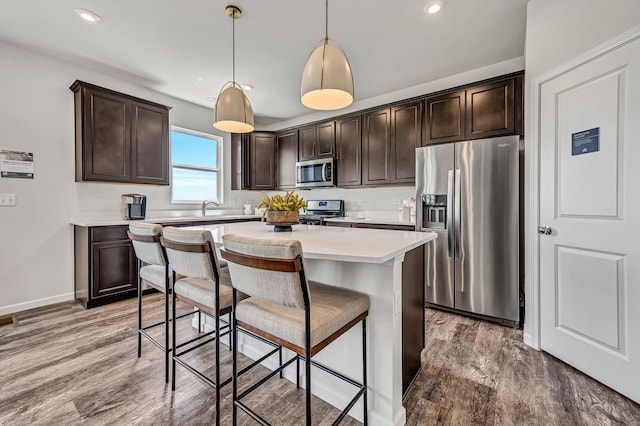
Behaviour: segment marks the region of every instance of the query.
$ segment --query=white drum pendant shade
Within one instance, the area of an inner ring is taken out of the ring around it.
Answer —
[[[346,55],[340,47],[329,44],[323,40],[321,45],[314,49],[309,57],[302,74],[301,91],[301,101],[306,107],[317,110],[335,110],[347,107],[354,101],[354,86],[351,68]]]
[[[214,114],[214,127],[222,131],[233,133],[246,133],[254,131],[254,116],[250,102],[241,89],[232,83],[232,85],[222,90],[216,102]]]

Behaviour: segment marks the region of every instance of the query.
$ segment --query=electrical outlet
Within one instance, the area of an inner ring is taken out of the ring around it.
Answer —
[[[401,200],[397,199],[394,199],[393,202],[394,205],[399,205],[401,204]]]
[[[357,204],[359,205],[363,205],[365,204],[365,200],[357,200]]]
[[[0,206],[16,206],[16,194],[0,194]]]

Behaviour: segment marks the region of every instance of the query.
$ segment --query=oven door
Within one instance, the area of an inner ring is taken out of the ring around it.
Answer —
[[[334,159],[321,159],[319,160],[313,160],[296,163],[296,187],[326,187],[335,186]]]

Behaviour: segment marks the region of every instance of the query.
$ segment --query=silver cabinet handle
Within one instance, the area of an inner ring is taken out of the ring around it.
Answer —
[[[539,226],[538,229],[538,233],[542,235],[551,235],[553,231],[551,227],[547,226]]]

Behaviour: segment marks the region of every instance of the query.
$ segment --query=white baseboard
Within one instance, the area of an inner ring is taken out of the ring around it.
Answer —
[[[59,295],[35,300],[24,302],[16,304],[5,306],[0,307],[0,315],[7,315],[31,309],[49,305],[62,302],[74,300],[74,292]]]

